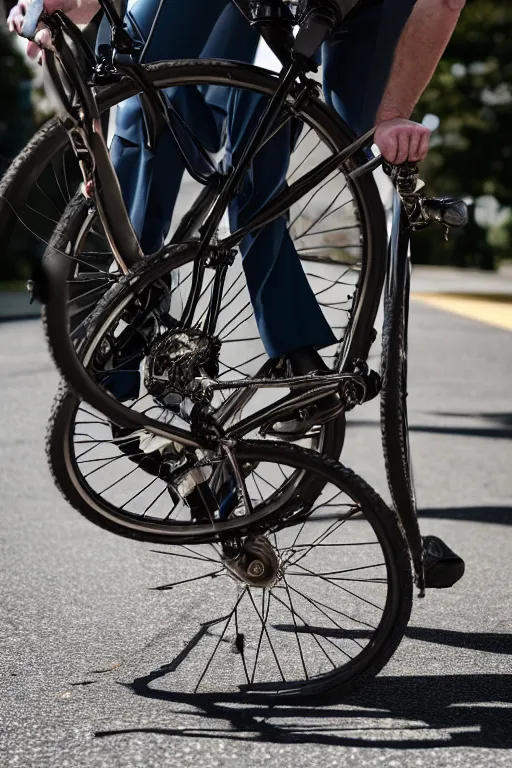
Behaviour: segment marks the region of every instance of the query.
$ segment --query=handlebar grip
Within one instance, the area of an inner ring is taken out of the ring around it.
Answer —
[[[20,35],[28,39],[33,40],[37,31],[41,18],[44,12],[44,0],[33,0],[28,6],[23,22],[23,24]]]

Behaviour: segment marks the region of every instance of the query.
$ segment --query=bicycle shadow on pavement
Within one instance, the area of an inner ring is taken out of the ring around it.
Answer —
[[[195,738],[211,738],[281,744],[292,743],[401,749],[430,749],[434,747],[512,748],[512,731],[510,727],[510,707],[512,703],[512,674],[485,674],[381,676],[360,691],[341,699],[332,694],[306,699],[293,698],[277,705],[264,696],[241,693],[186,693],[160,688],[155,683],[166,678],[166,687],[172,680],[172,670],[176,666],[171,662],[127,684],[121,683],[137,696],[175,705],[168,713],[175,727],[147,727],[97,731],[96,738],[142,733]],[[413,639],[497,653],[512,654],[512,634],[470,633],[411,627],[406,634]]]
[[[408,426],[409,432],[465,437],[501,439],[512,439],[512,424],[510,412],[500,414],[449,414],[459,419],[468,418],[486,420],[490,422],[489,426],[476,425],[472,426],[462,426],[458,424],[447,424],[439,425],[415,423],[412,419]],[[347,428],[379,428],[379,422],[375,421],[355,419],[349,419]],[[448,414],[435,413],[434,416],[444,417]],[[421,414],[416,414],[418,419]]]
[[[420,520],[425,518],[436,519],[446,519],[482,523],[488,523],[504,525],[512,525],[512,507],[508,506],[469,506],[467,507],[433,508],[419,508],[418,513]]]

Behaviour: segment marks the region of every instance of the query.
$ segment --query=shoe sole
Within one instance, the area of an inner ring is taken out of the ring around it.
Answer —
[[[426,588],[443,589],[450,588],[460,580],[464,574],[465,570],[465,563],[460,558],[454,561],[440,562],[432,566],[425,574]]]

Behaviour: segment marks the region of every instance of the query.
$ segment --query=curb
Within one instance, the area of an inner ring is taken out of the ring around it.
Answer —
[[[29,294],[25,291],[8,291],[6,292],[0,292],[0,322],[17,320],[32,319],[40,316],[40,305],[35,302],[31,305]]]

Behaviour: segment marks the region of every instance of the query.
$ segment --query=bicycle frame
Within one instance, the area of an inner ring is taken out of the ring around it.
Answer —
[[[172,124],[173,116],[148,82],[144,70],[135,59],[136,52],[122,27],[121,18],[110,0],[100,0],[112,27],[112,59],[97,62],[77,27],[59,12],[42,18],[51,30],[55,52],[47,52],[45,69],[51,85],[59,114],[79,161],[84,180],[84,195],[93,199],[114,255],[122,271],[126,274],[143,256],[127,212],[102,132],[99,112],[95,98],[94,86],[121,76],[132,78],[147,99],[151,115]],[[270,136],[283,109],[291,116],[298,103],[310,96],[311,84],[305,76],[312,66],[311,58],[336,21],[312,12],[294,42],[291,32],[293,17],[285,18],[290,34],[287,39],[287,60],[277,80],[277,87],[252,134],[240,161],[227,178],[220,180],[214,195],[206,191],[201,203],[183,224],[182,235],[208,206],[210,210],[201,230],[201,240],[193,270],[192,287],[182,322],[185,327],[192,318],[200,293],[205,266],[205,257],[226,254],[250,232],[274,220],[342,165],[350,172],[350,159],[371,142],[373,130],[358,138],[347,148],[334,154],[278,195],[248,223],[212,248],[211,242],[229,201],[260,147]],[[358,301],[360,323],[355,321],[341,370],[345,373],[355,371],[355,361],[365,361],[371,341],[371,333],[384,280],[384,264],[376,265],[365,274]],[[90,379],[84,390],[84,370],[71,344],[64,344],[69,355],[65,368],[74,367],[75,386],[80,395],[97,407],[106,406],[113,421],[133,425],[133,419],[126,407],[95,397],[101,392]],[[281,416],[290,409],[307,404],[336,389],[341,380],[334,379],[332,383],[313,388],[310,393],[283,398],[265,417]],[[206,320],[210,332],[215,328],[226,267],[219,258],[212,307]],[[170,431],[157,421],[150,425],[156,434],[172,436],[176,441],[191,445],[190,433]],[[257,23],[270,40],[275,20]],[[246,425],[252,429],[260,424],[251,419],[250,424],[239,425],[233,434],[242,436]],[[30,6],[33,17],[42,6],[42,0],[38,0]],[[236,2],[247,14],[251,3]],[[63,307],[61,322],[64,329],[66,321]],[[376,163],[371,161],[365,167],[371,171]],[[37,28],[37,23],[32,17],[32,32]],[[354,399],[357,403],[364,394],[364,390]],[[120,51],[121,66],[115,64]]]
[[[113,60],[109,69],[103,60],[101,68],[78,30],[61,12],[43,19],[52,31],[55,50],[47,55],[46,69],[51,81],[61,117],[76,153],[84,176],[84,194],[94,200],[117,262],[125,273],[143,257],[122,199],[121,192],[102,133],[99,113],[91,84],[122,75],[132,78],[157,114],[162,109],[163,120],[166,105],[158,100],[141,67],[134,59],[134,51],[122,28],[121,19],[110,0],[101,0],[112,26],[113,55],[117,47],[123,52],[123,65],[116,70]],[[177,234],[184,235],[210,210],[201,230],[201,239],[193,269],[192,286],[182,322],[185,327],[192,320],[199,296],[207,258],[217,257],[213,296],[206,322],[208,332],[213,333],[217,321],[224,280],[231,249],[248,234],[281,216],[295,203],[342,165],[350,175],[350,160],[372,141],[373,130],[358,138],[346,148],[335,153],[276,196],[248,223],[212,247],[211,242],[229,201],[260,147],[269,137],[284,107],[290,116],[298,102],[310,96],[310,84],[305,75],[311,67],[310,58],[328,33],[334,20],[328,23],[312,14],[310,24],[301,29],[281,73],[277,78],[277,86],[250,138],[240,161],[225,180],[220,179],[218,188],[208,186]],[[343,386],[347,408],[365,400],[365,381],[357,372],[365,367],[368,351],[373,339],[373,326],[385,278],[385,264],[373,264],[362,277],[357,300],[358,309],[339,369],[342,373],[324,377],[320,385],[312,376],[301,382],[312,387],[306,392],[288,395],[261,413],[244,420],[229,431],[230,438],[239,438],[273,419],[278,420],[295,408],[305,406]],[[67,350],[66,370],[73,369],[72,384],[82,397],[121,425],[133,426],[135,414],[119,403],[113,402],[87,375],[69,339],[61,347]],[[168,428],[159,422],[135,418],[150,431],[193,447],[200,447],[187,431]],[[405,226],[390,240],[397,253],[407,253],[408,232]],[[381,161],[377,158],[356,169],[353,178],[370,171]],[[257,379],[250,382],[250,390],[268,386],[268,380]],[[240,399],[246,397],[246,385],[232,381],[232,388],[240,390]],[[296,378],[272,385],[293,388],[299,385]],[[60,337],[64,342],[66,319],[62,306]],[[220,412],[219,428],[228,420],[229,408]],[[388,259],[388,272],[397,268],[396,259]],[[73,55],[68,39],[74,44],[79,55]],[[68,97],[69,85],[75,95],[74,102]],[[272,25],[261,24],[261,29],[272,29]]]

